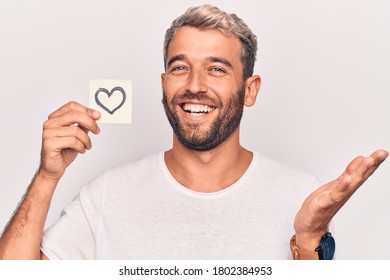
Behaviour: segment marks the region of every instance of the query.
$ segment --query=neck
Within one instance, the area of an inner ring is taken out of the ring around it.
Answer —
[[[249,166],[253,158],[253,154],[242,147],[239,142],[239,127],[231,136],[217,147],[208,151],[196,151],[188,148],[179,142],[174,135],[173,148],[165,153],[165,161],[169,171],[178,182],[189,189],[200,192],[214,192],[222,190],[230,186],[239,180],[243,175]]]

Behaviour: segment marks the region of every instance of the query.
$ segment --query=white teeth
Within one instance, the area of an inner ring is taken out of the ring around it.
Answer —
[[[183,107],[184,111],[191,113],[207,113],[211,112],[214,108],[207,105],[199,104],[184,103],[182,107]]]

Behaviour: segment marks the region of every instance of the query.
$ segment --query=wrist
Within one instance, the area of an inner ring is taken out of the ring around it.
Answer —
[[[61,178],[63,176],[61,175],[54,174],[45,170],[44,168],[40,167],[36,173],[35,177],[39,179],[40,180],[50,182],[55,184],[59,184],[58,183]]]
[[[295,236],[295,241],[297,246],[301,249],[310,251],[314,251],[318,246],[322,237],[327,231],[325,231],[327,230],[315,233],[296,233]]]
[[[57,185],[60,179],[55,177],[51,176],[42,170],[40,168],[35,175],[33,180],[30,186],[30,190],[32,188],[36,190],[39,190],[39,194],[40,192],[42,196],[48,196],[46,195],[52,196]]]
[[[298,245],[296,241],[296,234],[290,240],[290,246],[292,254],[294,260],[332,260],[335,252],[335,242],[333,237],[330,232],[326,232],[320,239],[313,250],[314,238],[308,243],[304,244],[308,247],[303,248]]]
[[[290,240],[290,247],[293,259],[294,260],[317,260],[319,259],[318,254],[315,250],[309,250],[303,249],[297,245],[296,240],[296,235],[293,235]]]

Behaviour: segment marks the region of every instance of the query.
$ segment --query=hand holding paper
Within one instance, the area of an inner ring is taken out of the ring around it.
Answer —
[[[73,101],[68,103],[49,115],[48,119],[43,125],[41,161],[39,172],[48,177],[55,180],[59,180],[64,173],[66,168],[74,161],[78,153],[83,153],[92,148],[91,140],[87,133],[90,131],[97,134],[101,131],[96,122],[100,117],[100,113],[92,109],[83,106]]]

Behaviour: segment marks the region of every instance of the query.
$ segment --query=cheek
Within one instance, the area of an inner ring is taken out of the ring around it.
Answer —
[[[239,88],[238,85],[242,84],[242,80],[234,76],[236,75],[227,75],[223,77],[208,77],[207,82],[208,88],[211,90],[220,94],[223,96],[229,95],[237,92]]]
[[[184,84],[182,80],[183,79],[177,79],[176,77],[172,76],[167,76],[164,84],[163,89],[165,92],[167,96],[169,96],[175,94],[181,90],[179,89],[183,89]]]
[[[224,100],[225,102],[237,93],[237,90],[235,86],[229,85],[222,83],[217,83],[217,84],[209,86],[209,92],[212,92],[214,96],[218,97],[220,100]]]

